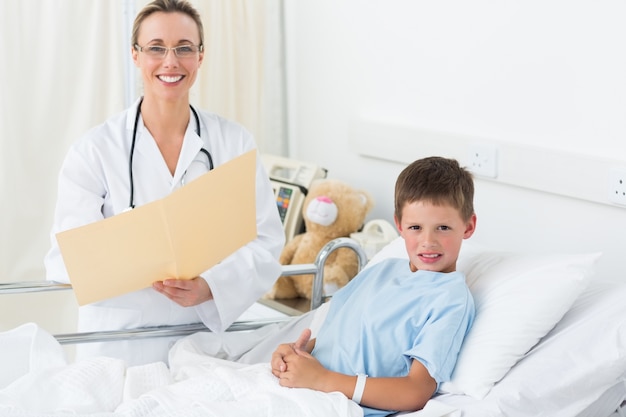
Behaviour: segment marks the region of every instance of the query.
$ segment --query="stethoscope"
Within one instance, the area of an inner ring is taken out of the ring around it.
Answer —
[[[130,191],[130,195],[129,206],[127,210],[134,209],[134,183],[132,166],[135,147],[138,123],[141,112],[141,106],[143,99],[142,97],[138,104],[134,125],[131,146],[130,150],[129,165]],[[196,132],[199,137],[201,137],[199,116],[194,108],[190,105],[191,110],[194,116],[196,123]],[[207,156],[209,171],[211,171],[214,167],[214,166],[211,154],[206,149],[202,148],[199,150]]]

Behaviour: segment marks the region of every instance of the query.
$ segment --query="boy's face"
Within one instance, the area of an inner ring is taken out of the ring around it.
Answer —
[[[476,224],[476,218],[475,214],[467,223],[462,218],[458,210],[448,205],[438,206],[424,200],[411,203],[407,203],[402,210],[402,220],[395,219],[396,226],[404,239],[412,270],[425,270],[439,272],[452,272],[456,270],[456,263],[463,239],[469,238],[474,232]]]

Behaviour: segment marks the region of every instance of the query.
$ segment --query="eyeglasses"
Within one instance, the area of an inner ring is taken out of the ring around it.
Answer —
[[[142,46],[135,44],[135,49],[146,54],[147,55],[154,58],[165,58],[169,50],[173,50],[177,58],[189,58],[194,56],[203,50],[203,45],[181,45],[174,47],[169,48],[167,47],[154,45]]]

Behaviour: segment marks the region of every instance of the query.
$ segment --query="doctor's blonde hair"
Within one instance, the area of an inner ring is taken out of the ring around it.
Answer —
[[[195,21],[199,31],[200,45],[204,45],[204,32],[201,18],[197,10],[186,0],[154,0],[145,6],[137,15],[134,21],[131,39],[131,47],[134,47],[138,42],[139,31],[142,23],[147,17],[156,12],[173,13],[178,12],[186,14]]]

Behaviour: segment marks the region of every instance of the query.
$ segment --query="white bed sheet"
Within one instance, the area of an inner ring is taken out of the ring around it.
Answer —
[[[64,414],[88,417],[175,417],[179,416],[288,417],[298,416],[323,417],[361,417],[363,412],[359,406],[340,393],[327,393],[306,389],[293,389],[281,387],[273,375],[267,362],[249,365],[208,356],[205,351],[211,347],[224,354],[223,348],[229,344],[230,340],[207,345],[201,333],[181,339],[170,351],[168,368],[163,361],[127,368],[122,360],[104,357],[85,360],[61,366],[43,367],[21,376],[0,391],[0,416],[40,417]],[[262,338],[274,330],[270,328],[248,333],[254,338]],[[32,328],[20,327],[15,332],[32,332]],[[49,357],[49,352],[41,352]],[[35,358],[39,353],[33,352]]]
[[[597,400],[580,413],[578,417],[602,417],[611,415],[616,412],[616,411],[626,399],[626,382],[621,381],[607,391]]]

